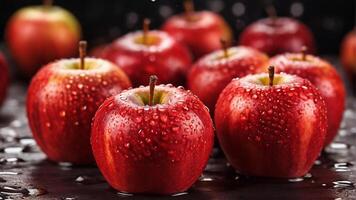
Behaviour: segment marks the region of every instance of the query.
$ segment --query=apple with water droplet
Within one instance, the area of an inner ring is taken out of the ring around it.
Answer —
[[[215,13],[210,11],[194,11],[194,6],[192,0],[185,0],[184,4],[185,10],[184,14],[172,16],[171,18],[167,19],[162,28],[162,30],[167,32],[178,41],[184,44],[189,47],[193,54],[196,60],[197,59],[204,55],[216,50],[220,49],[220,38],[230,42],[232,41],[232,32],[228,24],[222,17]]]
[[[202,100],[209,108],[211,113],[214,111],[216,102],[221,92],[233,78],[242,77],[249,74],[261,73],[266,71],[268,67],[268,58],[265,54],[251,48],[242,46],[237,47],[225,48],[223,50],[219,50],[205,56],[198,60],[192,67],[188,74],[187,80],[188,88]]]
[[[58,162],[70,162],[74,164],[88,164],[94,162],[90,144],[91,122],[94,115],[98,108],[105,99],[111,96],[119,93],[123,90],[129,88],[131,84],[128,78],[122,70],[112,63],[101,59],[89,58],[85,58],[85,42],[80,42],[80,59],[63,59],[50,63],[42,68],[33,78],[29,87],[26,104],[28,121],[33,135],[37,143],[50,160]]]
[[[33,76],[40,67],[56,59],[64,58],[68,58],[76,55],[77,51],[77,45],[81,36],[81,30],[80,25],[76,18],[68,11],[60,7],[51,5],[53,1],[49,0],[44,0],[44,5],[25,7],[16,12],[10,19],[5,30],[5,36],[6,42],[16,63],[23,75],[29,77]]]
[[[216,105],[215,116],[215,121],[219,142],[230,164],[240,173],[252,176],[291,178],[304,176],[311,168],[314,162],[321,152],[326,134],[327,128],[326,106],[324,101],[317,88],[307,80],[294,75],[282,74],[274,74],[273,67],[269,67],[270,74],[265,73],[249,75],[239,79],[235,79],[222,91]]]
[[[314,36],[307,26],[301,22],[295,19],[284,17],[277,17],[275,11],[273,7],[268,7],[267,11],[270,17],[261,19],[251,24],[244,29],[240,36],[239,43],[240,45],[244,45],[252,47],[266,53],[271,56],[274,55],[287,52],[299,52],[302,47],[305,46],[308,48],[308,53],[315,53],[316,49],[314,40]]]
[[[143,31],[139,31],[127,34],[113,42],[107,49],[99,54],[101,57],[109,60],[115,63],[126,72],[134,86],[147,85],[148,83],[149,76],[154,74],[158,76],[160,83],[170,83],[176,85],[184,85],[186,74],[191,65],[191,57],[187,48],[176,41],[166,33],[161,31],[148,31],[149,20],[145,18],[144,22]]]
[[[187,190],[199,177],[206,165],[213,146],[214,131],[212,122],[208,110],[196,96],[180,87],[176,88],[171,85],[159,85],[155,87],[156,77],[151,75],[150,87],[141,87],[125,91],[105,101],[97,111],[93,120],[91,141],[94,157],[100,170],[110,185],[121,192],[155,194],[173,194]]]
[[[8,65],[2,52],[0,52],[0,106],[1,106],[6,96],[8,85],[9,80],[9,76]]]
[[[324,99],[327,107],[327,115],[328,129],[325,142],[325,146],[331,143],[337,134],[341,123],[344,111],[345,105],[345,100],[346,96],[345,87],[343,81],[333,65],[328,62],[318,57],[311,55],[307,55],[304,51],[300,53],[290,53],[274,56],[276,57],[271,58],[270,63],[271,65],[278,66],[275,71],[283,72],[300,76],[300,77],[308,79],[312,84],[318,88],[321,95]]]

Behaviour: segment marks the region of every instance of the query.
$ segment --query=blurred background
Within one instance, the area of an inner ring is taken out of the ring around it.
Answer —
[[[266,4],[273,3],[277,10],[278,15],[283,16],[290,16],[298,19],[302,21],[310,27],[314,33],[317,43],[319,54],[338,54],[341,41],[344,35],[354,27],[355,15],[355,1],[353,0],[287,0],[264,1],[260,0],[195,0],[195,6],[197,10],[207,9],[219,13],[227,20],[234,30],[236,41],[240,32],[250,23],[266,16],[264,8]],[[145,16],[152,19],[152,28],[159,28],[167,17],[183,11],[182,0],[107,0],[103,1],[93,0],[80,1],[66,0],[55,0],[54,4],[59,5],[71,11],[79,20],[84,30],[82,37],[90,42],[91,46],[108,42],[132,30],[140,29],[142,20]],[[0,37],[3,42],[3,31],[9,18],[15,11],[24,6],[37,4],[41,4],[42,0],[1,0],[0,7]]]

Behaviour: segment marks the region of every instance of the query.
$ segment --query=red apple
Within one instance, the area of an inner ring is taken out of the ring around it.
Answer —
[[[38,69],[45,64],[56,59],[71,57],[77,54],[77,45],[80,39],[81,31],[79,23],[73,15],[66,10],[57,6],[44,5],[42,6],[34,6],[22,8],[13,15],[9,21],[6,28],[5,38],[13,57],[15,60],[20,70],[24,75],[29,77],[35,74]]]
[[[184,14],[174,16],[168,19],[161,29],[167,32],[177,40],[187,45],[190,49],[194,55],[196,59],[204,55],[216,50],[220,49],[220,39],[223,39],[227,41],[231,42],[232,38],[232,32],[229,26],[222,17],[215,13],[207,11],[194,12],[192,1],[187,0],[189,1],[185,1],[185,5],[186,13]]]
[[[331,64],[326,61],[315,56],[310,55],[306,55],[302,53],[286,53],[288,54],[278,55],[270,60],[270,64],[276,66],[276,71],[297,75],[301,77],[309,80],[312,84],[318,88],[321,95],[324,99],[327,107],[327,118],[328,126],[326,138],[325,142],[325,146],[331,143],[335,136],[337,135],[343,115],[345,102],[345,89],[343,81],[335,69]]]
[[[302,47],[305,46],[307,47],[309,53],[315,53],[315,47],[314,38],[308,27],[302,23],[296,20],[291,18],[281,17],[271,17],[256,21],[250,25],[241,33],[240,38],[239,45],[244,45],[252,47],[257,49],[270,55],[273,55],[286,52],[299,52]]]
[[[146,85],[150,75],[155,74],[157,75],[161,83],[171,83],[175,85],[184,85],[186,74],[191,64],[191,57],[188,50],[184,46],[177,42],[165,32],[159,31],[147,31],[149,22],[145,19],[144,31],[139,31],[125,35],[117,40],[112,44],[102,53],[102,57],[115,63],[124,70],[132,82],[134,86]]]
[[[188,86],[191,91],[199,97],[210,110],[212,112],[214,111],[215,105],[220,93],[233,78],[240,77],[250,74],[265,72],[268,66],[268,57],[264,54],[258,51],[248,47],[241,46],[239,47],[234,47],[224,50],[220,50],[207,55],[197,61],[191,69],[188,75]]]
[[[355,29],[347,34],[343,40],[341,47],[341,55],[340,55],[343,66],[349,78],[352,83],[353,91],[356,96],[356,27]]]
[[[37,143],[46,154],[50,160],[58,162],[70,162],[76,164],[87,164],[94,161],[92,155],[90,143],[91,121],[97,109],[106,98],[119,93],[123,90],[131,86],[130,82],[124,72],[115,65],[102,59],[87,58],[83,59],[63,59],[49,64],[45,66],[34,76],[28,89],[27,102],[27,115],[32,133]]]
[[[9,75],[7,62],[6,62],[5,58],[1,52],[0,53],[0,106],[1,106],[6,96],[7,89],[9,80]]]
[[[206,164],[213,145],[213,126],[208,110],[196,96],[182,88],[176,88],[170,85],[159,85],[154,89],[152,82],[149,87],[141,87],[125,91],[120,94],[105,101],[98,110],[93,120],[91,142],[94,155],[99,169],[112,187],[120,191],[132,193],[169,194],[185,191],[199,178]]]
[[[233,167],[239,172],[246,175],[269,177],[277,177],[290,178],[303,176],[308,172],[321,151],[323,146],[327,128],[326,115],[326,107],[323,99],[316,88],[307,80],[293,75],[283,74],[276,74],[274,78],[272,73],[268,74],[262,73],[263,74],[249,75],[240,79],[234,79],[221,93],[216,106],[215,115],[215,121],[219,142],[227,158]]]

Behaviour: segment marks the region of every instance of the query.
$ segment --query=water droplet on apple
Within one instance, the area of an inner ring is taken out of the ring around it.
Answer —
[[[135,121],[138,123],[142,121],[142,118],[140,116],[136,116],[138,117],[135,117]]]
[[[51,124],[49,122],[47,122],[45,123],[46,127],[49,127],[47,128],[51,127]]]
[[[82,89],[83,88],[83,84],[79,84],[76,86],[80,89]]]
[[[145,111],[148,111],[149,110],[149,106],[147,105],[145,105],[144,108]]]
[[[62,117],[65,117],[66,116],[66,112],[65,111],[62,111],[58,114]]]
[[[126,143],[124,146],[127,148],[131,147],[130,146],[130,143]]]
[[[253,99],[257,99],[258,96],[255,94],[253,94],[252,97]]]

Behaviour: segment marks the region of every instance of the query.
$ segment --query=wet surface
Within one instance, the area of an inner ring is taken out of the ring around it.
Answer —
[[[343,122],[337,139],[330,145],[316,162],[312,170],[305,177],[292,179],[268,179],[242,176],[234,172],[218,150],[214,149],[209,163],[201,177],[189,191],[169,196],[143,196],[117,192],[109,187],[95,166],[76,167],[66,163],[55,164],[47,160],[34,141],[28,128],[24,105],[25,87],[21,84],[13,84],[9,92],[9,96],[0,113],[0,199],[17,199],[21,198],[36,199],[119,199],[123,198],[132,199],[232,199],[240,198],[259,199],[267,197],[271,199],[355,199],[356,197],[356,99],[349,99]]]

